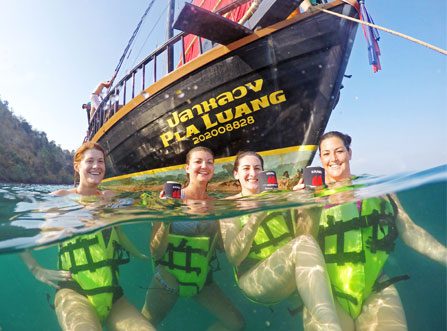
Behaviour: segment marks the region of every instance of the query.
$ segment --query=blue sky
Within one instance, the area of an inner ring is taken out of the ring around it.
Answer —
[[[85,113],[80,107],[88,98],[97,83],[110,78],[130,37],[149,1],[87,0],[70,1],[50,0],[37,2],[30,0],[11,1],[1,0],[2,16],[0,23],[0,98],[8,101],[16,114],[26,119],[35,129],[46,132],[49,138],[66,149],[75,149],[82,142],[87,126]],[[447,163],[447,57],[403,39],[381,32],[382,71],[374,75],[368,63],[365,38],[359,29],[346,73],[354,76],[350,79],[345,79],[340,101],[333,113],[327,129],[345,132],[353,137],[353,153],[352,168],[355,173],[389,174],[426,169]],[[438,0],[434,2],[415,1],[366,0],[367,6],[376,23],[423,40],[442,48],[447,49],[447,1]],[[149,37],[147,35],[165,7],[167,0],[159,0],[148,16],[129,58],[122,67],[123,73],[151,50],[154,44],[161,45],[165,31],[157,28]],[[166,18],[162,17],[159,24],[164,24]]]

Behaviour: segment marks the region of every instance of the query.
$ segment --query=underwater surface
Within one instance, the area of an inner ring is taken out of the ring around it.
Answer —
[[[57,243],[84,232],[92,232],[112,224],[120,224],[129,238],[145,254],[149,254],[148,247],[153,221],[169,221],[180,222],[199,219],[211,222],[256,211],[289,208],[300,208],[319,203],[311,193],[301,195],[294,192],[270,192],[244,202],[223,200],[225,193],[215,193],[217,199],[207,204],[200,203],[185,206],[178,200],[160,200],[157,192],[142,192],[122,193],[113,202],[106,205],[90,201],[81,201],[74,197],[52,197],[47,194],[58,188],[53,186],[0,184],[0,281],[1,285],[0,308],[0,330],[60,330],[53,307],[55,289],[35,279],[16,253],[26,248],[34,248],[33,256],[47,269],[57,269]],[[399,239],[383,270],[388,276],[408,275],[410,279],[396,283],[405,311],[409,330],[446,330],[446,268],[414,251]],[[378,196],[390,193],[396,193],[404,208],[415,223],[423,228],[445,246],[447,237],[447,165],[415,173],[408,173],[384,177],[361,176],[355,182],[355,198]],[[302,330],[302,315],[297,309],[301,303],[291,299],[270,307],[257,304],[247,299],[236,285],[232,268],[227,260],[224,252],[218,251],[218,263],[213,261],[213,278],[244,316],[247,330]],[[215,319],[193,299],[181,298],[157,329],[162,330],[206,330]],[[147,288],[153,274],[152,262],[133,258],[129,263],[120,267],[120,283],[128,300],[140,310],[143,305]]]

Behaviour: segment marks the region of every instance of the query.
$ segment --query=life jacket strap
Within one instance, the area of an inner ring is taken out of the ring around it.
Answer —
[[[93,289],[85,290],[87,289],[82,289],[82,294],[91,296],[104,293],[115,293],[119,290],[119,286],[105,286],[101,287],[98,287]]]
[[[168,261],[164,261],[160,258],[156,263],[167,267],[170,269],[184,270],[187,273],[195,272],[199,276],[201,272],[201,268],[197,267],[192,267],[192,254],[198,254],[204,256],[208,256],[208,252],[198,248],[194,248],[187,244],[188,241],[186,239],[182,239],[177,247],[173,243],[169,243],[167,249],[168,257]],[[185,265],[179,265],[174,263],[174,253],[181,253],[185,254]]]
[[[350,295],[346,293],[340,292],[334,289],[333,290],[334,295],[338,297],[339,298],[344,299],[349,301],[353,304],[356,305],[358,304],[358,300],[353,296]]]
[[[264,249],[271,246],[277,246],[287,238],[293,239],[293,233],[294,233],[292,221],[291,216],[289,211],[286,212],[274,212],[268,215],[264,221],[262,222],[260,226],[264,231],[267,236],[268,240],[264,242],[260,243],[256,243],[256,241],[253,241],[250,251],[251,252],[258,254]],[[282,234],[277,237],[274,236],[269,225],[269,223],[277,218],[278,216],[282,217],[284,220],[288,230],[288,232]]]
[[[61,257],[63,254],[68,253],[70,261],[70,266],[69,271],[75,274],[79,272],[88,270],[92,272],[99,268],[103,267],[109,264],[108,260],[94,262],[89,248],[94,245],[99,243],[98,237],[97,236],[88,239],[80,237],[76,238],[75,242],[69,242],[60,247],[60,252],[59,256]],[[87,263],[83,265],[77,265],[75,254],[75,250],[83,250],[87,261]]]
[[[400,281],[406,280],[410,279],[410,276],[406,274],[405,275],[401,275],[392,277],[384,281],[380,282],[377,280],[373,286],[373,291],[377,293],[390,286]]]
[[[115,241],[113,242],[114,250],[114,256],[113,261],[114,267],[118,267],[120,265],[126,264],[130,262],[130,253],[119,243]]]
[[[377,279],[376,281],[372,288],[373,292],[377,293],[390,286],[400,281],[407,280],[410,278],[408,275],[399,275],[401,276],[396,276],[388,279],[384,281],[380,282]],[[350,301],[353,305],[357,305],[358,304],[358,300],[353,296],[346,293],[340,292],[333,288],[333,292],[336,297]]]
[[[74,274],[85,271],[89,271],[93,272],[99,268],[110,267],[113,269],[114,278],[119,265],[127,263],[130,261],[129,253],[118,243],[115,241],[113,242],[114,252],[114,258],[100,261],[94,262],[90,251],[90,247],[99,243],[98,237],[97,236],[88,239],[84,238],[77,238],[75,242],[70,242],[61,247],[60,246],[59,261],[61,266],[62,262],[61,258],[63,254],[68,253],[70,260],[70,266],[69,271]],[[75,251],[80,249],[83,250],[88,263],[82,265],[78,265],[75,258]],[[127,256],[123,256],[127,254]]]
[[[62,281],[64,282],[59,282],[59,286],[62,288],[68,288],[73,290],[80,294],[87,296],[93,296],[98,294],[109,293],[116,294],[121,293],[122,290],[120,286],[116,285],[106,286],[99,287],[91,289],[84,289],[75,281]]]
[[[344,252],[344,234],[349,231],[354,230],[358,230],[362,228],[371,227],[372,231],[371,237],[366,240],[366,244],[372,253],[379,251],[383,251],[390,253],[394,248],[396,240],[398,236],[397,228],[395,222],[395,216],[386,214],[386,200],[381,201],[381,212],[374,210],[370,215],[366,215],[355,217],[350,220],[336,222],[334,216],[330,215],[327,216],[328,227],[320,226],[318,236],[321,249],[325,253],[325,237],[332,235],[337,235],[337,249],[335,254],[325,254],[325,259],[327,263],[337,263],[337,265],[342,265],[348,262],[355,263],[365,263],[365,254],[363,249],[361,252]],[[378,240],[379,230],[384,237]],[[385,232],[385,225],[387,228]]]
[[[366,226],[366,219],[362,217],[357,217],[345,222],[335,222],[334,216],[328,214],[327,218],[329,227],[320,226],[318,238],[320,246],[325,258],[326,263],[337,263],[337,265],[343,265],[348,262],[355,263],[363,263],[366,261],[365,257],[365,253],[363,250],[359,252],[344,252],[344,234],[349,231],[359,229]],[[329,254],[325,253],[325,236],[336,235],[337,242],[336,253],[334,254]]]
[[[194,289],[195,293],[199,293],[200,289],[200,288],[196,283],[190,282],[185,282],[179,281],[177,280],[180,287],[192,287]]]
[[[397,239],[398,235],[397,227],[395,221],[395,216],[389,215],[385,213],[386,207],[386,203],[384,199],[381,204],[381,208],[382,212],[380,214],[376,209],[372,214],[364,217],[367,219],[367,223],[372,226],[372,238],[367,239],[367,244],[373,254],[377,251],[384,251],[388,253],[394,250],[395,244],[395,240]],[[378,239],[378,233],[379,229],[382,233],[384,238]],[[387,226],[387,232],[385,233],[384,227]]]

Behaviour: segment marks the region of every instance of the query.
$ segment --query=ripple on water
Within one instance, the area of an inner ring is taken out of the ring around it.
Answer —
[[[282,191],[270,192],[253,197],[236,200],[224,200],[224,193],[214,192],[215,200],[205,202],[198,201],[185,204],[178,200],[158,198],[158,192],[142,192],[122,193],[109,202],[83,200],[77,195],[62,197],[54,197],[47,194],[62,187],[47,185],[22,185],[0,184],[0,252],[14,252],[30,247],[44,246],[67,239],[78,234],[91,232],[115,224],[137,222],[164,221],[179,221],[204,220],[211,221],[238,216],[252,212],[322,204],[324,199],[315,199],[311,192],[300,194],[296,192]],[[383,195],[388,193],[410,191],[434,183],[447,183],[447,164],[438,167],[412,173],[405,173],[381,177],[362,175],[355,179],[353,183],[354,199]]]

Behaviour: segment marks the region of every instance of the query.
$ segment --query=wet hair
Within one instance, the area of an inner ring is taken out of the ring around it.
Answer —
[[[81,162],[85,152],[92,149],[97,150],[103,153],[104,158],[106,154],[104,149],[103,148],[100,144],[89,141],[84,143],[83,143],[76,151],[74,155],[73,162],[74,170],[76,164],[78,164]],[[79,173],[75,170],[75,183],[80,180],[79,179]]]
[[[208,148],[203,146],[197,146],[199,147],[195,147],[190,150],[189,151],[186,156],[186,164],[189,164],[191,158],[193,153],[200,151],[206,152],[212,155],[214,161],[214,154],[211,149]]]
[[[352,141],[352,139],[349,135],[342,133],[338,131],[331,131],[322,135],[320,139],[319,144],[320,154],[321,152],[321,145],[324,140],[335,137],[340,139],[343,143],[347,150],[351,149],[350,148],[350,145]]]
[[[260,160],[262,169],[264,169],[264,161],[262,157],[257,153],[253,151],[239,151],[236,156],[235,163],[234,161],[233,171],[237,171],[238,167],[239,167],[240,161],[243,157],[248,156],[254,156],[258,158]]]
[[[212,156],[213,160],[214,160],[215,157],[213,151],[210,149],[206,147],[202,146],[197,146],[199,147],[195,147],[188,151],[188,152],[186,156],[186,164],[189,164],[193,153],[201,151],[208,153]],[[190,180],[188,172],[186,175],[186,180],[184,184],[184,187],[187,187]]]

